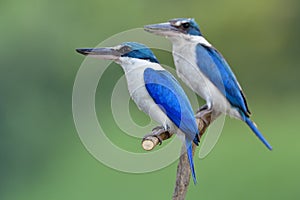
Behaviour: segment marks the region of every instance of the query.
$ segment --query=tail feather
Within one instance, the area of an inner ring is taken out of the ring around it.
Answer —
[[[200,141],[199,134],[197,133],[194,138],[193,141],[195,145],[199,146]]]
[[[187,154],[188,158],[191,171],[192,177],[195,185],[197,183],[196,176],[194,168],[193,156],[192,149],[192,142],[186,141]]]
[[[256,126],[251,120],[251,119],[247,117],[245,120],[245,121],[251,129],[256,135],[264,144],[269,150],[272,150],[272,147],[260,132]]]

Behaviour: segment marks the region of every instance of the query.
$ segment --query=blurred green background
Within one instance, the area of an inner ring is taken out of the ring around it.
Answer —
[[[220,50],[230,63],[246,93],[254,119],[275,149],[271,153],[257,140],[246,126],[237,120],[227,119],[221,138],[212,153],[206,159],[195,161],[199,184],[190,186],[186,199],[299,199],[300,158],[299,136],[300,69],[299,64],[300,2],[295,0],[191,1],[139,1],[103,1],[89,0],[85,1],[3,0],[0,3],[0,90],[1,94],[0,107],[0,199],[7,200],[44,199],[170,199],[173,191],[177,163],[155,172],[144,174],[129,174],[110,169],[99,162],[90,155],[81,143],[76,131],[72,116],[72,89],[77,70],[84,58],[73,51],[78,47],[92,47],[114,34],[133,28],[141,27],[146,24],[162,22],[174,17],[194,17],[198,22],[205,37]],[[101,96],[105,97],[102,103],[98,101],[97,108],[108,106],[113,82],[123,75],[122,69],[116,67],[108,69],[109,78],[102,80]],[[140,151],[140,140],[129,137],[121,141],[115,137],[126,138],[110,117],[106,117],[106,125],[115,140],[124,146]],[[132,108],[137,123],[146,123],[148,118],[136,109]],[[172,63],[170,55],[157,54],[162,63]]]

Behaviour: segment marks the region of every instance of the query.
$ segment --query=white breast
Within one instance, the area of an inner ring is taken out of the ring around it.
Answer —
[[[235,117],[240,119],[240,115],[236,109],[232,108],[228,101],[215,85],[202,73],[197,65],[196,56],[196,45],[200,43],[208,46],[212,46],[202,37],[196,36],[198,37],[193,36],[188,40],[185,38],[170,38],[173,44],[173,54],[174,62],[178,76],[182,79],[182,81],[207,102],[208,106],[212,106],[213,110],[227,114],[230,116]]]
[[[123,69],[124,69],[130,95],[140,110],[141,110],[147,114],[153,119],[165,127],[169,127],[173,132],[176,128],[175,125],[171,122],[164,112],[162,111],[149,94],[145,86],[144,77],[144,70],[147,68],[152,68],[156,70],[165,70],[158,64],[149,62],[145,60],[141,60],[132,58],[124,58],[120,58],[120,63]]]

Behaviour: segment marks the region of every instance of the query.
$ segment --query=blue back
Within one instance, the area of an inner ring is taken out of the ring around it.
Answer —
[[[245,97],[234,75],[225,59],[223,57],[216,49],[198,44],[196,47],[196,54],[197,58],[196,60],[197,64],[200,69],[205,75],[221,92],[227,99],[232,106],[239,109],[238,110],[244,119],[245,115],[247,118],[250,114]]]
[[[198,146],[199,139],[194,135],[198,134],[198,128],[191,105],[185,93],[182,88],[174,77],[168,72],[164,70],[157,71],[151,68],[147,68],[144,72],[144,79],[146,88],[148,92],[155,102],[155,103],[159,105],[162,110],[176,126],[184,132],[190,141],[194,140],[194,141]]]

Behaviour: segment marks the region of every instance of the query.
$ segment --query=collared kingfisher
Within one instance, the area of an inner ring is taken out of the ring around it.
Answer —
[[[183,81],[187,85],[196,93],[206,101],[206,106],[201,108],[210,112],[217,116],[224,113],[230,116],[244,121],[268,149],[272,150],[272,147],[260,132],[255,124],[250,118],[250,113],[245,96],[238,82],[229,65],[219,51],[210,44],[203,36],[198,25],[194,19],[188,18],[177,18],[164,23],[154,24],[145,26],[144,29],[149,32],[165,37],[172,42],[172,52],[177,74]]]
[[[124,70],[129,92],[132,99],[137,104],[138,108],[150,116],[154,120],[161,124],[165,129],[171,133],[175,133],[185,136],[185,143],[190,167],[194,183],[196,183],[196,177],[194,167],[192,152],[192,140],[197,146],[199,142],[198,128],[191,105],[183,89],[175,78],[159,64],[159,62],[151,50],[145,45],[133,42],[125,42],[118,46],[105,48],[90,48],[76,49],[76,51],[84,55],[107,60],[111,60],[120,65]]]

